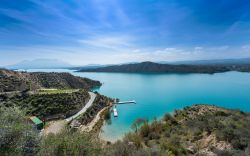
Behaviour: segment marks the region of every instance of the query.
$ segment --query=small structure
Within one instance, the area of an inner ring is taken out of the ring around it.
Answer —
[[[79,121],[75,120],[73,120],[70,125],[71,128],[78,129],[81,125],[81,123]]]
[[[31,122],[33,123],[35,128],[39,130],[43,129],[44,124],[43,123],[38,117],[34,116],[33,116],[31,117],[30,118]]]

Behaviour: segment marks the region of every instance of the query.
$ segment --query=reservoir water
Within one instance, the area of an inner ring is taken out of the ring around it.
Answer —
[[[86,77],[100,81],[104,84],[98,90],[101,94],[115,98],[119,98],[121,101],[134,100],[138,103],[134,104],[120,105],[117,106],[118,115],[117,119],[112,116],[111,123],[107,123],[102,127],[103,131],[101,135],[102,138],[112,141],[122,138],[123,135],[131,130],[131,124],[138,118],[145,118],[150,120],[161,117],[166,113],[170,113],[177,109],[181,109],[186,106],[194,104],[208,104],[225,107],[226,108],[241,109],[239,110],[250,112],[250,73],[230,72],[214,74],[137,74],[115,73],[80,73],[67,70],[47,70],[36,69],[27,71],[48,71],[69,72],[77,76]]]

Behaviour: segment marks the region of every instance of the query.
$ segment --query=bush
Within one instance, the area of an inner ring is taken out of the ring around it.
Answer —
[[[110,120],[111,118],[111,114],[109,109],[106,109],[104,112],[104,119],[106,120]]]
[[[148,137],[150,133],[150,127],[148,123],[145,123],[145,124],[141,126],[140,131],[140,135],[143,137]]]
[[[134,145],[124,141],[117,141],[117,142],[111,145],[107,145],[102,152],[102,155],[105,156],[150,156],[152,155],[150,150],[142,148],[139,148],[139,149]]]
[[[82,155],[87,156],[93,156],[100,155],[101,151],[101,145],[99,141],[95,138],[89,134],[82,133],[78,132],[73,133],[68,130],[66,130],[61,133],[57,135],[56,135],[51,134],[42,140],[41,144],[41,148],[40,155],[43,156],[58,156],[78,156]]]
[[[227,129],[223,129],[219,131],[217,129],[216,134],[218,135],[216,135],[218,139],[222,141],[226,141],[231,142],[232,138],[233,140],[235,136],[233,130],[231,129],[225,128]]]
[[[178,124],[176,120],[173,116],[168,113],[166,115],[165,113],[163,120],[170,124],[177,125]]]
[[[36,130],[32,128],[31,124],[28,122],[24,115],[25,113],[17,108],[12,108],[0,107],[0,152],[2,156],[7,155],[5,156],[12,155],[36,155],[39,149],[39,141],[38,134]]]

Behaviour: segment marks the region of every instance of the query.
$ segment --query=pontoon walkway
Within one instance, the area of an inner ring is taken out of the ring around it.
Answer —
[[[123,101],[115,103],[117,104],[125,104],[134,103],[135,105],[136,101],[134,100],[130,100],[132,101]]]

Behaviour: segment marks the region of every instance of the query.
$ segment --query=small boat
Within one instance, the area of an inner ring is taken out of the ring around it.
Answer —
[[[113,108],[114,116],[114,117],[118,117],[118,113],[116,108]]]

